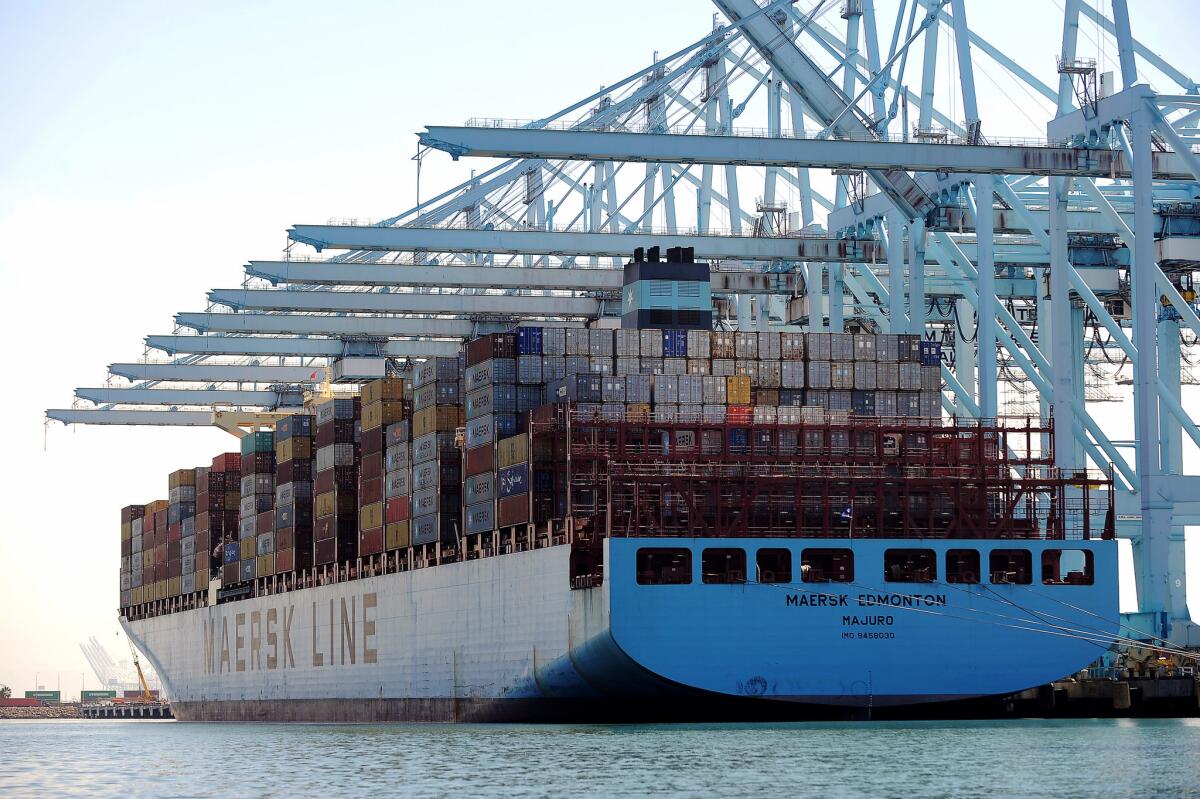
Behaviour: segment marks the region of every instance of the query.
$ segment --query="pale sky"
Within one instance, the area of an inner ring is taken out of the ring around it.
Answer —
[[[74,387],[102,385],[108,363],[139,359],[144,335],[171,332],[175,312],[204,310],[206,289],[239,286],[245,261],[279,255],[288,225],[337,217],[385,217],[413,205],[415,132],[427,124],[457,124],[474,115],[534,119],[562,107],[646,65],[652,52],[670,53],[711,30],[713,8],[701,0],[610,0],[600,3],[462,1],[457,3],[313,2],[0,2],[0,275],[7,287],[0,339],[8,342],[8,390],[0,399],[5,445],[0,461],[0,679],[19,693],[39,683],[71,693],[98,686],[77,645],[95,634],[119,660],[128,650],[116,636],[119,507],[165,497],[168,471],[207,463],[216,453],[236,448],[234,438],[214,430],[42,426],[44,408],[69,406]],[[972,26],[1052,85],[1062,16],[1056,0],[968,1]],[[1134,33],[1186,72],[1200,73],[1194,49],[1196,0],[1131,0]],[[988,116],[987,101],[1002,89],[979,76],[985,129],[997,135],[1038,135],[1045,113],[1018,95],[1002,115]],[[425,161],[423,197],[472,166],[485,170],[488,160],[451,169],[443,155]],[[1115,52],[1096,48],[1085,26],[1080,50],[1114,69]],[[1105,406],[1101,411],[1111,430],[1127,424],[1130,407]],[[1200,565],[1192,548],[1191,606],[1200,610]],[[891,20],[895,3],[879,0],[880,20]],[[1197,389],[1188,388],[1183,404],[1197,407]]]

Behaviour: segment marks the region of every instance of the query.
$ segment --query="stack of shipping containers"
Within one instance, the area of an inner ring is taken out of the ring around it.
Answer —
[[[357,557],[358,541],[358,480],[361,403],[359,397],[345,398],[327,398],[317,403],[315,410],[317,448],[314,461],[315,522],[314,527],[314,565],[325,565],[347,561]]]
[[[120,607],[126,607],[134,603],[134,576],[137,575],[137,588],[140,588],[143,565],[140,560],[142,548],[142,520],[145,510],[142,505],[130,505],[121,509],[120,516],[120,573],[119,577]],[[135,551],[135,529],[137,544]]]
[[[260,550],[273,551],[274,514],[274,477],[275,465],[274,432],[270,430],[260,430],[249,433],[241,440],[241,494],[239,516],[239,564],[237,582],[253,581],[258,575],[257,555]]]
[[[464,408],[459,398],[465,393],[463,361],[453,358],[435,358],[418,367],[414,387],[414,407],[409,434],[411,441],[411,467],[410,538],[413,545],[457,542],[462,527],[462,452],[456,441],[456,432],[464,423]],[[415,409],[418,391],[420,395],[420,410]],[[515,371],[515,360],[508,362]]]
[[[169,474],[169,487],[166,562],[166,597],[175,597],[181,595],[182,555],[182,542],[185,519],[189,530],[193,535],[188,536],[194,549],[194,518],[196,507],[196,469],[181,469]]]
[[[538,435],[538,419],[550,431],[558,402],[573,402],[577,417],[732,425],[730,435],[755,436],[752,425],[840,422],[855,417],[941,417],[941,345],[908,335],[522,327],[510,333],[490,334],[468,342],[458,358],[433,358],[416,365],[410,382],[395,377],[365,384],[361,396],[318,399],[310,411],[283,419],[275,431],[257,431],[242,439],[242,453],[218,456],[209,469],[181,470],[170,475],[170,501],[123,508],[121,524],[121,602],[134,604],[205,590],[211,566],[223,564],[223,585],[437,543],[567,516],[568,498],[567,440],[561,435]],[[837,446],[848,446],[851,432],[829,432]],[[675,445],[687,448],[689,430],[674,430]]]
[[[405,381],[399,378],[385,378],[365,384],[362,388],[361,400],[362,406],[361,459],[359,485],[359,525],[358,554],[363,557],[382,554],[386,547],[385,522],[385,483],[386,431],[389,425],[404,420],[407,416],[407,403],[405,397]]]
[[[240,453],[225,453],[213,458],[210,467],[197,475],[197,510],[195,528],[195,567],[194,586],[196,591],[207,590],[213,569],[220,569],[223,564],[223,555],[226,542],[232,542],[236,553],[238,536],[238,518],[240,503]]]
[[[313,565],[314,519],[313,461],[315,449],[313,437],[315,419],[312,415],[296,414],[280,420],[276,427],[275,560],[274,566],[277,574],[309,569]]]

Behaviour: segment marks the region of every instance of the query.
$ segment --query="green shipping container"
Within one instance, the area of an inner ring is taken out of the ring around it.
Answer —
[[[116,690],[83,690],[81,693],[81,702],[85,703],[102,701],[108,699],[114,699],[116,696]]]
[[[57,690],[53,691],[39,690],[33,691],[25,691],[25,699],[35,699],[47,703],[59,703],[61,700],[61,692]]]
[[[244,436],[241,440],[241,455],[248,456],[256,452],[273,452],[275,447],[274,442],[274,435],[273,431],[268,430],[266,431],[257,431]]]

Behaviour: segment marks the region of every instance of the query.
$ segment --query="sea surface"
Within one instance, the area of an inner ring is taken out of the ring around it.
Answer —
[[[959,722],[814,723],[757,725],[631,725],[529,726],[507,725],[261,725],[123,721],[0,721],[0,797],[327,797],[575,797],[595,799],[618,796],[893,797],[1089,797],[1200,797],[1200,719]]]

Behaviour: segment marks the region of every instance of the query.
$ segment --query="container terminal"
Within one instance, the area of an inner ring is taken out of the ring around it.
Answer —
[[[157,673],[176,717],[184,720],[429,721],[841,717],[1072,712],[1195,712],[1200,631],[1187,613],[1184,528],[1200,521],[1200,478],[1184,469],[1200,439],[1183,393],[1200,330],[1194,279],[1200,264],[1200,86],[1133,36],[1126,0],[1113,0],[1111,16],[1082,1],[1065,4],[1060,55],[1049,65],[1016,63],[969,25],[966,0],[902,1],[894,21],[878,16],[873,2],[718,0],[711,33],[541,120],[477,119],[420,132],[417,158],[473,159],[471,177],[392,218],[293,225],[281,259],[248,261],[241,288],[211,290],[204,311],[177,313],[172,335],[147,335],[143,361],[112,364],[106,386],[77,389],[76,408],[47,410],[48,419],[70,424],[221,426],[239,440],[204,464],[182,464],[166,478],[165,499],[134,497],[120,511],[118,609],[122,625]],[[1042,138],[1004,138],[1004,102],[983,119],[974,71],[999,75],[1049,109]],[[1137,610],[1118,612],[1118,538],[1132,543]],[[1081,29],[1119,52],[1119,73],[1101,72],[1084,51]],[[1104,418],[1117,404],[1134,419],[1132,440],[1117,440]]]

